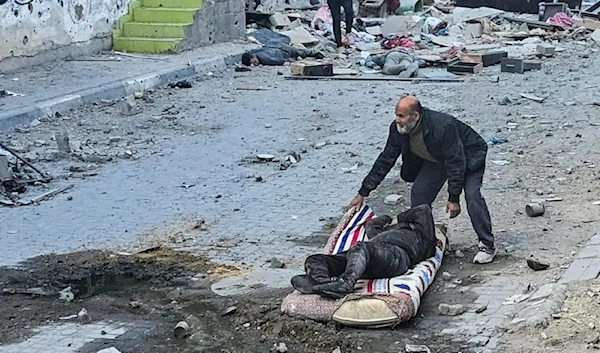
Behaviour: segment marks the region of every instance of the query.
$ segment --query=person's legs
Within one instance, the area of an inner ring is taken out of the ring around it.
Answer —
[[[447,176],[445,168],[443,164],[424,161],[412,187],[411,192],[411,207],[418,206],[424,204],[431,206],[437,195],[446,181]]]
[[[484,167],[478,171],[469,173],[465,175],[465,181],[464,190],[468,213],[472,224],[481,244],[480,251],[475,257],[474,262],[479,263],[488,263],[492,261],[496,253],[494,238],[492,231],[492,226],[490,214],[485,200],[481,194],[481,189],[484,172]]]
[[[345,15],[345,30],[346,34],[348,34],[352,33],[352,29],[354,17],[353,8],[353,1],[351,0],[342,0],[341,4],[344,9]]]
[[[341,298],[354,291],[354,287],[358,279],[363,278],[372,279],[394,277],[405,273],[410,266],[410,262],[408,254],[401,248],[393,244],[384,242],[359,242],[352,247],[347,253],[347,263],[344,273],[336,280],[314,286],[313,291],[322,296],[332,298]]]
[[[397,75],[401,72],[406,68],[406,63],[402,63],[403,57],[401,53],[397,52],[391,52],[386,56],[384,65],[382,68],[382,73],[389,75]]]
[[[340,276],[346,268],[347,260],[347,253],[342,253],[337,255],[332,255],[316,254],[308,257],[305,262],[305,271],[307,275],[320,282],[324,281],[328,281],[333,277]]]
[[[331,12],[333,23],[333,30],[336,43],[338,48],[342,46],[341,27],[341,8],[340,0],[328,0],[328,6]]]

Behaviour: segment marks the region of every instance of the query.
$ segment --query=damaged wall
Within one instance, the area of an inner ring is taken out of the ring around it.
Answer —
[[[127,12],[127,5],[132,0],[0,0],[0,71],[5,71],[37,64],[55,59],[95,52],[104,49],[110,48],[110,36],[114,21]]]

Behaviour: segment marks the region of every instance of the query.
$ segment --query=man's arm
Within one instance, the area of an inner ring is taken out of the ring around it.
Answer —
[[[386,215],[376,217],[370,220],[365,223],[365,231],[368,238],[372,240],[375,236],[384,231],[385,228],[392,222],[392,218]]]
[[[466,167],[465,155],[462,142],[455,124],[448,127],[442,140],[443,144],[442,148],[447,175],[448,185],[448,201],[452,203],[459,203],[459,198],[464,186],[464,178]]]
[[[370,192],[377,188],[377,187],[395,164],[402,151],[402,141],[396,129],[395,122],[390,125],[389,135],[385,147],[376,160],[371,170],[363,181],[362,186],[358,192],[361,196],[365,197],[369,196]]]

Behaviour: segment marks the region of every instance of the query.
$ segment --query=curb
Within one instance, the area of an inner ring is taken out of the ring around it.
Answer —
[[[223,72],[227,66],[238,62],[245,50],[238,50],[231,53],[197,61],[187,65],[157,72],[144,74],[122,80],[110,82],[96,87],[88,88],[78,92],[35,103],[31,106],[14,109],[4,112],[0,112],[0,132],[5,132],[18,126],[29,124],[36,119],[51,116],[57,113],[64,114],[73,109],[86,104],[98,102],[102,100],[113,100],[120,99],[135,92],[141,91],[174,82],[182,79],[213,72]]]

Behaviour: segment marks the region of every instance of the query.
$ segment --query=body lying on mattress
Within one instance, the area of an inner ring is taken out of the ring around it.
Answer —
[[[291,281],[294,288],[303,294],[318,294],[324,297],[333,298],[341,298],[353,292],[358,279],[369,279],[388,278],[402,275],[422,261],[431,257],[435,254],[437,241],[431,208],[427,205],[421,205],[402,213],[397,216],[397,224],[392,224],[392,218],[388,216],[383,216],[372,219],[365,223],[367,242],[360,241],[355,244],[347,251],[334,255],[317,254],[309,256],[305,263],[306,274],[293,277]]]

